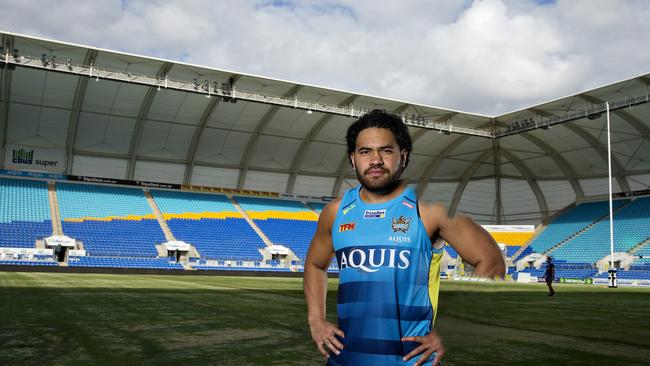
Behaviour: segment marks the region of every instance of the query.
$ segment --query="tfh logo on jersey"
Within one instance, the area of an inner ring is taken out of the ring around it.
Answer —
[[[340,225],[339,228],[339,232],[350,231],[354,230],[355,226],[355,223],[353,222],[351,223],[345,223]]]
[[[385,217],[386,215],[386,209],[383,209],[379,210],[365,210],[364,213],[364,219],[380,219]]]
[[[411,218],[405,218],[401,216],[397,219],[393,218],[392,221],[392,228],[393,232],[401,232],[405,233],[408,231],[410,224]]]
[[[361,270],[368,273],[376,272],[382,267],[405,269],[410,266],[410,250],[400,250],[393,248],[348,248],[337,253],[337,260],[341,270],[347,268],[352,268]]]

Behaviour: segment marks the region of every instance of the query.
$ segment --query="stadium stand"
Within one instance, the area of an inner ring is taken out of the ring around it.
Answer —
[[[522,258],[531,253],[545,253],[550,249],[581,231],[585,229],[590,225],[600,220],[608,214],[608,202],[600,202],[592,202],[580,204],[564,213],[551,222],[538,236],[533,239],[523,252],[518,255],[514,260]],[[614,202],[614,210],[626,203],[628,200],[618,200]],[[578,260],[576,257],[576,261],[587,261],[585,260]]]
[[[182,265],[178,263],[168,261],[166,258],[139,258],[117,257],[70,257],[67,264],[71,267],[93,267],[116,268],[128,268],[151,269],[163,269],[182,270],[184,269]]]
[[[49,207],[47,182],[42,181],[4,178],[0,178],[0,247],[34,248],[36,241],[52,235],[52,225]]]
[[[639,198],[622,207],[614,213],[615,228],[614,233],[614,252],[628,252],[635,246],[650,238],[650,198]],[[550,254],[555,258],[572,262],[588,262],[592,263],[604,257],[610,252],[609,239],[609,219],[600,221],[584,232],[568,240]]]
[[[202,258],[241,261],[261,261],[263,258],[260,252],[266,245],[259,236],[236,209],[226,196],[214,194],[152,190],[151,193],[170,228],[177,240],[182,240],[195,246]]]
[[[497,243],[502,243],[508,246],[521,246],[528,242],[532,238],[534,234],[533,232],[490,232],[490,235],[494,238]]]
[[[65,183],[57,183],[57,192],[62,221],[62,225],[65,235],[82,241],[87,252],[90,256],[157,257],[156,245],[165,241],[164,235],[141,189],[120,187]]]
[[[257,226],[262,230],[273,243],[283,245],[289,248],[304,262],[309,245],[316,229],[318,215],[312,211],[300,202],[262,198],[238,196],[234,198],[246,212],[254,221]]]

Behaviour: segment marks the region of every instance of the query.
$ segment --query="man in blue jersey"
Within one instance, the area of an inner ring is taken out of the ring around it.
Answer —
[[[408,165],[412,144],[407,127],[398,116],[379,110],[373,110],[360,118],[349,127],[346,137],[350,162],[361,185],[347,191],[343,197],[335,199],[323,209],[305,263],[304,290],[308,308],[308,319],[312,338],[330,366],[437,365],[444,353],[442,341],[433,327],[436,315],[443,240],[451,244],[463,259],[475,267],[473,275],[490,278],[503,277],[505,266],[500,250],[489,234],[466,216],[449,214],[441,204],[419,201],[413,189],[399,178]],[[326,320],[327,268],[335,255],[339,266],[339,284],[337,304],[338,326]]]
[[[546,261],[547,263],[544,278],[545,276],[545,281],[547,286],[549,290],[548,296],[554,296],[555,292],[552,286],[552,284],[555,278],[555,266],[552,262],[552,257],[548,256],[547,255]]]

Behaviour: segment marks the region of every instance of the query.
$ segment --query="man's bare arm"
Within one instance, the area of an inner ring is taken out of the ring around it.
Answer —
[[[474,271],[474,275],[479,277],[498,278],[502,278],[505,274],[505,264],[500,249],[494,240],[487,231],[473,221],[470,217],[460,214],[449,217],[446,209],[441,204],[421,204],[421,210],[425,224],[428,222],[432,230],[437,231],[438,235],[450,244],[466,262],[475,267]]]
[[[326,320],[327,273],[327,269],[334,254],[331,231],[334,220],[340,201],[336,200],[329,204],[323,209],[319,218],[317,229],[308,252],[304,268],[304,290],[308,311],[308,320],[312,337],[319,350],[324,357],[329,357],[328,349],[337,354],[344,347],[335,336],[344,337],[343,332],[334,325]]]

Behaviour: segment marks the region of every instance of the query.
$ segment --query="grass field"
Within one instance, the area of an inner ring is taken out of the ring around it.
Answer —
[[[241,277],[122,275],[0,272],[0,365],[167,365],[194,364],[219,365],[324,365],[323,359],[312,344],[307,328],[301,278],[247,278]],[[441,285],[441,297],[437,325],[448,350],[445,362],[449,365],[645,365],[650,363],[650,289],[627,288],[609,289],[592,286],[557,285],[557,297],[547,297],[544,285],[524,285],[501,283],[446,282]],[[328,314],[335,320],[336,280],[330,280]]]

